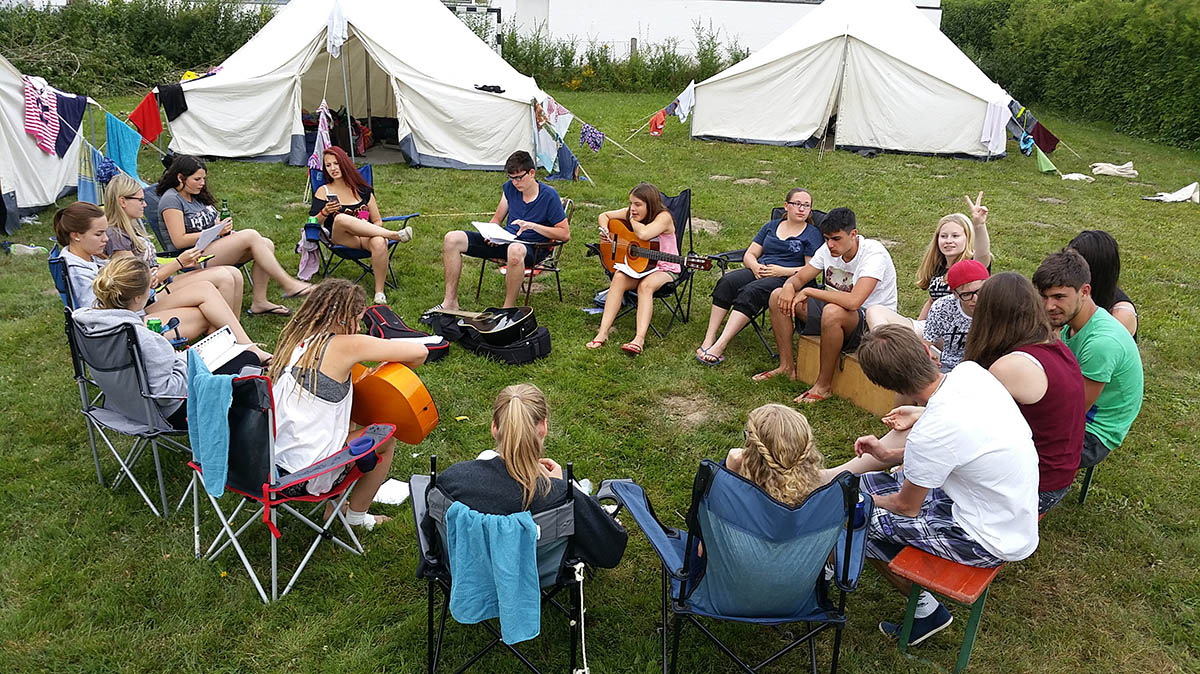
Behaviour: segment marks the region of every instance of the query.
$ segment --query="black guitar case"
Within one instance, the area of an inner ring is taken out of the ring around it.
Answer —
[[[481,336],[470,329],[465,329],[458,325],[458,317],[440,314],[426,314],[421,317],[421,322],[430,326],[433,332],[449,340],[457,342],[461,347],[502,363],[513,365],[526,364],[549,355],[551,351],[551,338],[547,328],[537,325],[536,318],[532,316],[525,322],[529,327],[523,327],[519,337],[513,342],[507,345],[495,345],[486,343]]]
[[[448,352],[449,343],[443,335],[439,343],[428,343],[429,334],[409,327],[403,321],[388,305],[373,305],[366,308],[362,321],[366,334],[379,338],[406,341],[411,341],[424,344],[429,351],[425,362],[435,362],[445,357]]]

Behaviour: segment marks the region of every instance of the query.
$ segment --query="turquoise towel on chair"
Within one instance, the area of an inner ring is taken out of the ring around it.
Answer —
[[[218,498],[224,493],[228,464],[229,436],[228,412],[232,402],[232,375],[213,375],[199,356],[194,351],[188,350],[188,395],[186,399],[189,441],[193,454],[203,471],[204,483],[207,493]]]
[[[450,611],[455,620],[464,624],[472,624],[499,617],[503,642],[510,645],[536,637],[540,632],[541,600],[537,561],[537,528],[530,513],[526,511],[509,515],[495,515],[476,512],[456,501],[446,512],[447,548],[452,580],[451,586]]]
[[[107,156],[123,171],[144,185],[138,176],[137,169],[137,158],[142,139],[140,134],[110,113],[106,113],[106,144]]]

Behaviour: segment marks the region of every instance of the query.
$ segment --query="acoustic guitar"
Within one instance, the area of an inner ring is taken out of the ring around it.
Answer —
[[[631,269],[637,278],[653,272],[658,261],[675,263],[694,270],[710,270],[713,262],[707,257],[691,253],[686,256],[661,252],[657,241],[648,241],[638,238],[627,221],[611,217],[607,224],[612,242],[601,242],[597,244],[603,266],[610,273],[615,273],[617,264],[622,263]]]
[[[487,344],[495,346],[508,346],[534,332],[538,326],[532,307],[522,307],[500,308],[489,307],[484,312],[473,312],[439,309],[428,312],[460,317],[458,325],[481,339]]]
[[[351,419],[356,425],[367,426],[376,423],[389,423],[397,427],[394,436],[403,442],[413,445],[419,444],[438,424],[439,416],[433,401],[426,387],[413,371],[403,364],[385,362],[371,368],[356,363],[352,369],[351,378],[354,391]]]

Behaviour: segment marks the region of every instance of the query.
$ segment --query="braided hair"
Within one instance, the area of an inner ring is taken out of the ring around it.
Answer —
[[[820,483],[820,471],[825,460],[814,444],[812,429],[804,415],[788,407],[777,404],[768,404],[755,409],[749,415],[745,429],[746,435],[741,474],[761,487],[775,500],[790,506],[799,505]]]
[[[280,334],[275,354],[268,372],[272,379],[278,379],[290,364],[293,351],[303,343],[306,349],[295,365],[300,370],[316,368],[320,352],[335,334],[357,334],[360,320],[366,308],[365,294],[361,287],[344,279],[327,279],[315,286]],[[315,378],[305,378],[307,385],[316,388]]]

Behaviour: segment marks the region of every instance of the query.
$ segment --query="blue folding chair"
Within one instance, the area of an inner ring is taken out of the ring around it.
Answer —
[[[846,594],[856,588],[864,562],[865,524],[869,519],[872,502],[866,494],[857,518],[858,478],[847,472],[810,494],[802,503],[792,508],[774,500],[753,483],[710,460],[702,461],[695,477],[686,531],[662,525],[642,488],[631,482],[611,482],[611,491],[641,527],[662,563],[662,644],[663,672],[676,672],[680,636],[684,623],[692,623],[744,672],[754,674],[803,643],[809,644],[811,670],[816,671],[815,637],[826,629],[835,629],[831,670],[836,673],[842,633],[846,620]],[[769,625],[805,622],[806,632],[753,667],[746,663],[706,627],[699,618]],[[833,580],[840,594],[836,604],[831,598],[824,568],[832,553],[834,559]],[[668,631],[669,613],[674,626]],[[672,635],[668,654],[668,632]]]
[[[334,243],[331,238],[332,232],[325,229],[323,224],[314,225],[306,224],[304,231],[306,241],[317,243],[321,277],[326,277],[348,259],[362,270],[354,282],[358,283],[365,276],[372,271],[369,261],[371,254],[368,250],[345,246]],[[388,277],[384,284],[390,288],[399,288],[391,264],[398,242],[390,239],[387,244],[388,248]],[[313,193],[325,183],[323,170],[309,169],[310,188]],[[369,164],[356,169],[368,185],[373,185],[373,167]],[[406,223],[408,220],[420,216],[420,212],[403,215],[383,217],[381,221]]]

